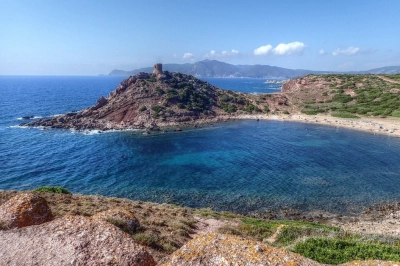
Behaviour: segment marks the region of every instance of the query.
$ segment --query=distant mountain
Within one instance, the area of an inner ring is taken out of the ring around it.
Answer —
[[[363,71],[357,73],[364,74],[396,74],[400,73],[400,66],[386,66],[388,67],[383,67],[369,70],[367,71]]]
[[[305,70],[301,69],[290,69],[266,65],[234,65],[214,60],[204,60],[191,64],[190,63],[184,64],[163,64],[163,70],[191,75],[198,77],[239,77],[262,78],[291,78],[303,76],[310,74],[316,74],[337,73],[339,72]],[[387,74],[400,73],[400,66],[394,66],[390,67],[385,67],[366,71],[354,72],[347,72],[354,74],[364,74],[368,73],[375,74]],[[131,76],[141,72],[151,73],[153,71],[153,67],[147,67],[130,71],[116,70],[111,71],[108,75],[113,76]]]

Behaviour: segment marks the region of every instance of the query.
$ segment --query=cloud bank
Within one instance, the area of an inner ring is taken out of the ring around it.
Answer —
[[[280,55],[289,55],[296,54],[298,55],[303,53],[303,51],[306,47],[304,43],[296,41],[297,42],[286,43],[282,43],[278,44],[275,48],[270,44],[265,45],[255,49],[254,51],[254,55],[267,55],[273,53],[271,54]]]

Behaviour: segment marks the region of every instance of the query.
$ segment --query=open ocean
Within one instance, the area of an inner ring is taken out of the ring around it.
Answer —
[[[160,133],[146,136],[136,132],[116,132],[97,134],[74,133],[67,130],[45,130],[21,128],[17,126],[24,121],[23,116],[45,117],[82,109],[95,104],[98,97],[108,95],[122,81],[123,77],[106,77],[0,76],[0,189],[26,190],[45,185],[60,185],[76,193],[123,197],[137,200],[172,203],[192,207],[205,207],[242,213],[259,212],[282,208],[291,208],[308,211],[319,210],[343,214],[355,213],[374,203],[400,200],[400,139],[331,127],[279,121],[244,121],[232,122],[180,132]],[[213,79],[206,80],[221,88],[250,93],[262,93],[279,92],[280,85],[274,84],[265,84],[263,79]]]

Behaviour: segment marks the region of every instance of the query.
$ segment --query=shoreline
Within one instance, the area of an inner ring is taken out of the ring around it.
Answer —
[[[392,117],[388,118],[366,117],[354,118],[340,118],[322,114],[314,115],[308,115],[297,113],[299,114],[292,114],[286,115],[282,114],[276,115],[239,115],[230,119],[253,119],[282,121],[306,123],[311,124],[329,126],[339,128],[343,128],[360,131],[373,134],[385,135],[395,137],[400,137],[400,118],[396,118]]]

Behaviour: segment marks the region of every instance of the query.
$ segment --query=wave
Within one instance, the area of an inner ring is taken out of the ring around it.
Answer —
[[[17,120],[30,120],[43,118],[44,117],[40,116],[28,115],[30,116],[26,116],[18,117]]]

